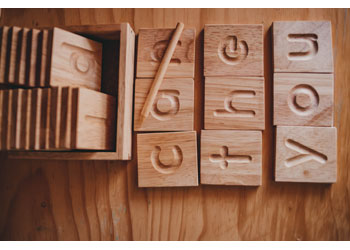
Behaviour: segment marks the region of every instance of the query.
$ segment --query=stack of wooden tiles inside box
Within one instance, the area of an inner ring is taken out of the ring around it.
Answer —
[[[205,86],[205,114],[204,129],[201,135],[201,183],[219,185],[245,185],[254,186],[261,185],[262,165],[262,131],[265,127],[264,102],[263,49],[263,25],[205,25],[204,38],[204,64]]]
[[[277,127],[276,136],[276,157],[275,180],[283,182],[322,182],[331,183],[336,181],[337,169],[336,145],[337,141],[336,129],[333,125],[333,64],[331,23],[326,21],[308,22],[297,21],[299,22],[273,22],[274,70],[274,123]]]
[[[137,136],[138,182],[139,187],[176,186],[198,186],[197,147],[196,131],[193,131],[194,108],[194,66],[195,44],[195,29],[189,29],[185,28],[182,33],[155,100],[149,115],[141,125],[140,118],[142,109],[163,56],[174,31],[173,29],[140,29],[138,41],[137,72],[137,78],[135,84],[134,131],[140,131],[159,132],[161,133],[139,133]],[[162,131],[173,131],[171,132],[161,132]]]
[[[116,106],[114,97],[99,92],[101,88],[101,74],[102,44],[73,33],[57,28],[42,30],[6,26],[1,28],[0,39],[0,57],[1,61],[0,70],[0,101],[0,150],[112,150],[115,146],[115,110]]]

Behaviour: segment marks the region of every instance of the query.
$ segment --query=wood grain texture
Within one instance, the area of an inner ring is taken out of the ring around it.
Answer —
[[[18,66],[18,62],[20,50],[21,40],[21,35],[22,29],[18,27],[11,27],[10,32],[12,37],[11,39],[11,43],[9,60],[8,65],[9,63],[7,75],[7,79],[8,83],[15,83],[17,82],[16,69]]]
[[[140,78],[145,77],[154,78],[170,41],[175,30],[173,29],[150,29],[144,28],[139,30],[138,43],[137,70],[137,77]],[[165,74],[165,78],[173,77],[178,78],[184,77],[187,78],[194,78],[194,72],[195,45],[194,41],[196,34],[195,29],[190,29],[186,27],[182,32]]]
[[[257,186],[261,185],[262,173],[262,131],[226,130],[202,130],[201,139],[201,146],[200,150],[201,154],[200,173],[201,184],[224,185],[234,185]]]
[[[133,104],[134,82],[134,65],[135,41],[135,33],[129,24],[123,23],[125,24],[121,24],[121,32],[122,34],[120,42],[119,59],[119,68],[118,91],[118,104],[116,142],[116,156],[110,158],[124,160],[130,160],[132,156],[132,122],[133,124],[132,116]]]
[[[264,87],[264,78],[260,77],[205,77],[205,92],[204,117],[205,115],[204,126],[205,129],[247,129],[264,130],[265,126]]]
[[[336,182],[337,176],[337,130],[333,127],[327,127],[323,128],[319,127],[309,127],[277,126],[276,139],[276,156],[275,179],[276,181],[299,182],[309,182],[332,183]]]
[[[134,131],[189,131],[193,130],[194,104],[194,83],[193,79],[187,78],[169,78],[163,80],[155,100],[152,106],[150,114],[141,125],[141,111],[144,106],[145,101],[152,85],[153,79],[136,79],[135,84],[134,122]]]
[[[29,35],[29,41],[28,48],[30,52],[29,53],[28,62],[26,65],[26,84],[31,87],[39,87],[40,85],[40,79],[41,51],[41,46],[39,46],[40,41],[41,41],[40,37],[42,37],[42,31],[38,29],[31,29]]]
[[[255,25],[227,24],[217,25],[213,24],[206,24],[204,30],[204,76],[263,76],[263,27],[260,23]]]
[[[51,60],[50,79],[50,86],[66,86],[68,81],[71,87],[84,87],[99,91],[101,88],[101,75],[102,53],[102,44],[100,43],[65,30],[58,28],[54,28],[53,31]]]
[[[193,186],[198,186],[198,175],[197,152],[197,140],[195,131],[191,131],[187,132],[177,132],[157,133],[137,134],[137,151],[138,173],[138,187],[160,187]]]
[[[295,126],[302,126],[329,127],[333,126],[334,105],[334,94],[333,90],[334,86],[334,78],[333,74],[319,74],[297,73],[274,73],[274,92],[273,96],[274,104],[274,125]]]
[[[203,128],[204,115],[203,38],[203,28],[206,23],[226,23],[231,24],[264,23],[264,47],[265,105],[266,117],[263,135],[262,168],[262,185],[257,188],[202,185],[198,187],[178,188],[153,188],[143,189],[137,187],[136,137],[134,133],[134,158],[132,162],[116,161],[57,161],[53,159],[64,157],[68,159],[69,155],[52,155],[51,160],[19,160],[0,158],[0,239],[46,240],[50,239],[65,240],[257,240],[350,240],[350,198],[348,190],[350,189],[349,128],[350,121],[349,110],[350,105],[349,90],[350,73],[348,69],[350,49],[350,11],[342,9],[95,9],[66,9],[36,9],[22,10],[3,9],[0,24],[22,26],[40,26],[98,24],[129,22],[136,32],[143,27],[157,28],[174,27],[179,20],[187,26],[196,28],[195,101],[194,126],[198,134]],[[278,20],[330,20],[332,24],[332,36],[334,43],[335,126],[338,130],[338,178],[336,184],[276,183],[273,178],[274,166],[274,136],[272,115],[273,109],[272,40],[271,23]]]
[[[285,21],[273,23],[273,44],[274,66],[274,72],[303,72],[308,73],[312,72],[317,73],[333,73],[333,62],[332,39],[332,33],[331,22],[327,20],[328,21],[297,21],[287,22]]]
[[[6,73],[6,68],[8,65],[6,62],[8,61],[9,55],[9,49],[10,43],[8,42],[10,33],[10,27],[6,26],[4,26],[0,28],[0,53],[0,84],[4,84],[6,81],[5,75]]]
[[[115,135],[116,113],[116,99],[112,96],[99,92],[83,88],[74,88],[72,95],[73,101],[72,99],[71,138],[71,142],[70,149],[77,149],[102,150],[106,151],[115,149]]]
[[[26,28],[23,28],[22,30],[21,39],[21,43],[20,56],[18,64],[18,84],[23,85],[27,84],[26,83],[26,76],[27,68],[29,68],[28,64],[29,60],[30,53],[30,49],[28,49],[28,47],[30,36],[30,29]]]

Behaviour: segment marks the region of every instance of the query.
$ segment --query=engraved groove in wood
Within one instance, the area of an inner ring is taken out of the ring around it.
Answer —
[[[167,164],[165,164],[161,161],[160,157],[161,151],[161,147],[157,146],[155,146],[153,151],[152,152],[151,157],[151,161],[154,168],[159,172],[163,174],[170,174],[176,172],[177,169],[182,165],[183,159],[183,154],[181,148],[177,145],[176,145],[172,147],[172,149],[173,157],[171,163]]]
[[[300,61],[305,61],[310,60],[317,54],[318,50],[318,41],[317,43],[318,36],[315,34],[289,34],[287,38],[288,42],[303,43],[308,48],[303,51],[293,52],[289,52],[287,56],[289,60]]]
[[[169,42],[169,40],[163,40],[156,42],[154,46],[153,45],[153,50],[151,53],[151,58],[153,62],[152,63],[156,62],[157,64],[158,65],[163,57],[166,49]],[[173,56],[170,61],[170,64],[181,64],[181,59],[175,56]],[[180,41],[179,40],[176,46],[182,46],[182,42]]]
[[[226,169],[227,168],[229,163],[249,163],[252,161],[252,157],[249,155],[230,155],[228,152],[228,147],[226,146],[222,146],[220,149],[220,154],[211,154],[209,158],[210,161],[214,163],[219,163],[219,165],[222,169]]]
[[[165,120],[169,120],[179,112],[180,107],[180,103],[179,98],[180,92],[177,90],[163,89],[165,90],[159,90],[159,91],[152,107],[151,112],[152,116],[158,120],[165,121]],[[170,106],[169,108],[169,104],[170,102]]]
[[[225,63],[230,65],[234,65],[238,64],[247,58],[249,51],[248,45],[246,41],[242,40],[238,41],[237,37],[233,35],[234,36],[227,36],[224,40],[219,43],[218,51],[218,55],[221,60]]]
[[[224,105],[225,109],[218,109],[214,111],[214,116],[219,117],[254,117],[256,113],[255,112],[254,110],[249,110],[239,109],[234,106],[233,107],[234,98],[252,98],[256,96],[256,92],[252,90],[236,90],[231,92],[229,96],[225,98],[224,103]]]
[[[305,84],[300,84],[291,89],[289,93],[288,100],[288,105],[291,110],[296,114],[302,116],[307,116],[313,114],[317,109],[318,108],[320,99],[318,94],[316,90],[312,86]]]
[[[285,166],[288,168],[296,166],[300,164],[305,163],[309,161],[314,160],[320,163],[321,164],[325,164],[327,161],[327,156],[300,143],[296,141],[291,139],[287,139],[285,142],[285,146],[301,154],[288,158],[285,162]]]

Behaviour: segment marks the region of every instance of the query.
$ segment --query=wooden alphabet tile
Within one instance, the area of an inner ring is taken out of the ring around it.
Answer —
[[[190,186],[198,186],[197,146],[196,133],[195,131],[188,132],[155,133],[141,134],[137,134],[138,180],[138,187],[155,187]]]
[[[18,81],[18,74],[15,73],[17,73],[21,43],[22,29],[18,27],[10,27],[12,39],[11,37],[11,44],[9,60],[8,65],[9,63],[9,68],[7,74],[8,74],[7,81],[9,83],[17,83]]]
[[[139,29],[138,47],[137,68],[137,77],[145,77],[154,78],[169,42],[175,29]],[[184,29],[181,35],[173,56],[165,74],[166,78],[172,77],[181,78],[193,78],[194,76],[195,39],[195,29]]]
[[[9,38],[9,35],[10,27],[6,26],[4,26],[0,28],[0,84],[6,82],[5,75],[7,64],[8,57],[9,53],[9,49],[8,49],[10,45],[8,42]]]
[[[7,124],[4,122],[8,120],[7,119],[8,95],[8,91],[6,90],[0,90],[0,150],[5,150],[4,137],[6,136],[7,132]],[[5,130],[6,128],[6,132]]]
[[[193,130],[194,104],[194,83],[193,79],[187,78],[169,78],[163,80],[161,86],[150,113],[143,123],[141,128],[140,125],[140,115],[149,91],[152,85],[153,79],[136,79],[135,86],[135,104],[134,119],[135,123],[134,127],[135,131],[170,131]]]
[[[332,33],[331,28],[331,23],[328,21],[280,21],[278,22],[273,22],[273,43],[274,65],[274,72],[296,72],[333,73]]]
[[[201,184],[228,185],[243,185],[256,186],[261,185],[262,167],[262,131],[226,130],[202,130],[201,139]]]
[[[84,87],[95,90],[101,90],[101,74],[102,52],[102,44],[84,37],[55,27],[53,30],[52,54],[50,76],[50,86],[65,86],[69,83],[70,86],[79,87]]]
[[[335,127],[309,127],[277,126],[276,141],[275,181],[279,182],[305,182],[328,183],[332,183],[336,182],[337,174],[337,132]]]
[[[26,28],[23,28],[21,32],[22,32],[20,43],[21,45],[19,60],[18,65],[18,84],[23,85],[27,84],[26,83],[26,75],[29,74],[29,66],[26,66],[30,64],[29,63],[30,50],[28,46],[31,42],[29,42],[30,37],[30,29]]]
[[[205,129],[249,129],[264,130],[265,126],[264,101],[264,78],[260,77],[205,77],[205,118],[204,125]]]
[[[38,46],[40,42],[40,38],[42,35],[42,31],[37,29],[31,29],[30,33],[29,34],[29,42],[28,46],[30,46],[26,49],[30,49],[29,57],[29,61],[27,65],[26,74],[26,83],[31,87],[39,87],[40,85],[40,77],[41,53],[40,46]]]
[[[72,114],[71,122],[72,120],[71,131],[71,148],[76,149],[103,150],[111,150],[115,148],[116,106],[116,99],[112,96],[99,92],[83,88],[74,88],[72,94]]]
[[[41,40],[39,44],[40,46],[41,54],[40,75],[39,77],[40,81],[40,86],[43,87],[48,86],[50,80],[49,73],[50,69],[51,61],[52,31],[50,30],[43,30],[40,38]]]
[[[1,125],[0,129],[1,137],[0,146],[0,150],[6,150],[10,149],[11,139],[11,134],[12,128],[11,130],[12,114],[12,97],[13,91],[11,90],[1,90],[2,94],[2,99],[1,122],[0,126]]]
[[[9,135],[9,143],[7,149],[8,150],[16,149],[17,133],[17,131],[20,125],[20,120],[18,119],[18,115],[20,115],[21,99],[22,94],[23,90],[19,89],[10,89],[12,90],[8,90],[12,93],[10,94],[11,98],[11,104],[10,113],[8,114],[9,124],[8,137]]]
[[[64,88],[58,87],[53,87],[51,88],[50,89],[50,109],[49,114],[50,112],[49,119],[49,149],[58,149],[60,146],[60,137],[61,115],[61,107],[62,89]]]
[[[263,25],[215,25],[211,25],[207,24],[204,29],[204,76],[263,76]]]
[[[333,126],[333,99],[333,74],[318,74],[296,73],[274,73],[274,125],[299,126]]]
[[[16,149],[23,150],[28,150],[29,148],[30,136],[30,129],[31,123],[30,125],[31,113],[31,96],[32,90],[28,89],[27,90],[23,90],[21,94],[21,99],[19,108],[20,110],[18,116],[17,116],[20,121],[20,123],[18,127],[17,126],[16,143]]]

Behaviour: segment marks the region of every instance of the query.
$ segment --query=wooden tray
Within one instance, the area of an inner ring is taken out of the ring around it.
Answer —
[[[129,23],[120,23],[122,24],[100,25],[70,26],[61,28],[74,32],[99,41],[103,42],[102,80],[102,92],[118,97],[117,99],[116,147],[114,151],[105,151],[93,152],[89,151],[59,152],[35,152],[13,151],[7,152],[8,158],[33,159],[73,160],[131,160],[132,152],[132,121],[133,99],[134,77],[135,34]]]

